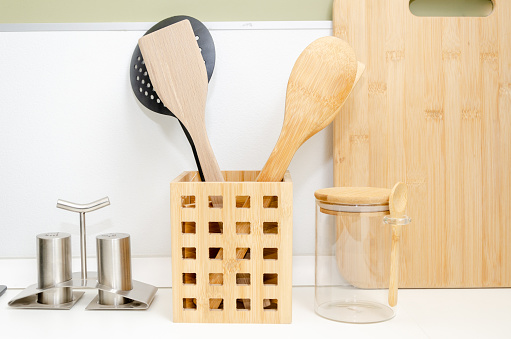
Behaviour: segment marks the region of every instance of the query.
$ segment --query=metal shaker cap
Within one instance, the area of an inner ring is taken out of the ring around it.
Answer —
[[[130,235],[126,233],[105,233],[107,234],[98,235],[96,238],[100,240],[112,240],[128,238],[130,237]]]

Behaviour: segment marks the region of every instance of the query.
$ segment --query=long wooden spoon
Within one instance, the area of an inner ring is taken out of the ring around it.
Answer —
[[[397,303],[399,279],[399,267],[400,241],[402,226],[398,224],[392,224],[391,262],[390,275],[389,289],[388,302],[390,306],[394,307]],[[392,189],[390,194],[389,203],[390,217],[394,219],[403,217],[405,213],[407,201],[407,186],[402,182],[398,182]]]
[[[311,43],[299,56],[293,68],[288,82],[286,98],[284,123],[276,145],[257,179],[258,183],[269,181],[276,182],[281,181],[297,149],[312,136],[330,124],[337,114],[365,68],[364,64],[358,63],[354,52],[350,45],[338,38],[329,36],[318,39]]]
[[[142,53],[153,87],[164,104],[168,107],[187,129],[196,147],[198,156],[206,181],[220,182],[224,180],[208,139],[205,124],[205,107],[208,89],[208,79],[205,64],[196,41],[192,26],[188,20],[183,20],[144,36],[140,38],[138,44]]]
[[[288,81],[284,122],[278,141],[265,165],[257,179],[258,182],[272,181],[277,182],[282,180],[292,158],[297,150],[305,141],[328,125],[335,117],[360,78],[365,68],[362,63],[357,62],[353,49],[344,41],[335,37],[323,37],[312,42],[300,55],[295,63]],[[268,207],[272,201],[271,196],[263,200],[264,207]],[[246,253],[246,249],[236,253],[238,259],[242,259]],[[243,231],[248,232],[248,227]]]

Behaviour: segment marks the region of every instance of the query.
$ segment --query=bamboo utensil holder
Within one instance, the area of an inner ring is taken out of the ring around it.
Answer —
[[[173,322],[221,323],[291,323],[292,282],[292,181],[288,171],[282,182],[255,182],[260,171],[224,171],[225,182],[200,182],[199,172],[184,172],[171,183],[171,201]],[[263,200],[271,196],[274,203],[267,207],[263,207]],[[237,258],[237,252],[245,252],[244,258]]]

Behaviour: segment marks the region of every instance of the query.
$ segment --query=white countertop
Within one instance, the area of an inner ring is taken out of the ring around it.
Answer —
[[[7,302],[21,291],[17,289],[9,289],[0,299],[0,328],[3,338],[117,338],[124,335],[130,338],[198,338],[202,336],[210,338],[289,338],[326,338],[441,338],[511,338],[511,289],[476,289],[400,290],[398,315],[394,318],[384,323],[358,325],[333,322],[320,317],[313,311],[314,287],[294,287],[293,292],[293,321],[291,325],[201,324],[180,324],[172,322],[172,294],[170,288],[159,289],[152,305],[148,311],[86,311],[85,308],[95,295],[95,290],[86,290],[85,294],[71,310],[66,311],[13,309],[7,306]]]

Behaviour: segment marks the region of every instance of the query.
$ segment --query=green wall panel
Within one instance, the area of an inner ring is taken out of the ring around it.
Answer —
[[[204,22],[213,21],[246,21],[331,20],[332,6],[333,0],[172,0],[85,0],[81,1],[73,0],[0,0],[0,23],[65,23],[88,22],[156,22],[171,16],[183,14],[192,16]]]
[[[0,0],[0,23],[77,23],[100,22],[156,22],[171,16],[183,14],[193,16],[204,22],[213,21],[302,21],[331,20],[333,0],[80,0]],[[446,15],[484,16],[491,12],[491,3],[488,7],[488,0],[412,0],[412,7],[417,15],[438,15],[436,8],[442,8]],[[381,1],[379,0],[365,0],[369,1]]]

